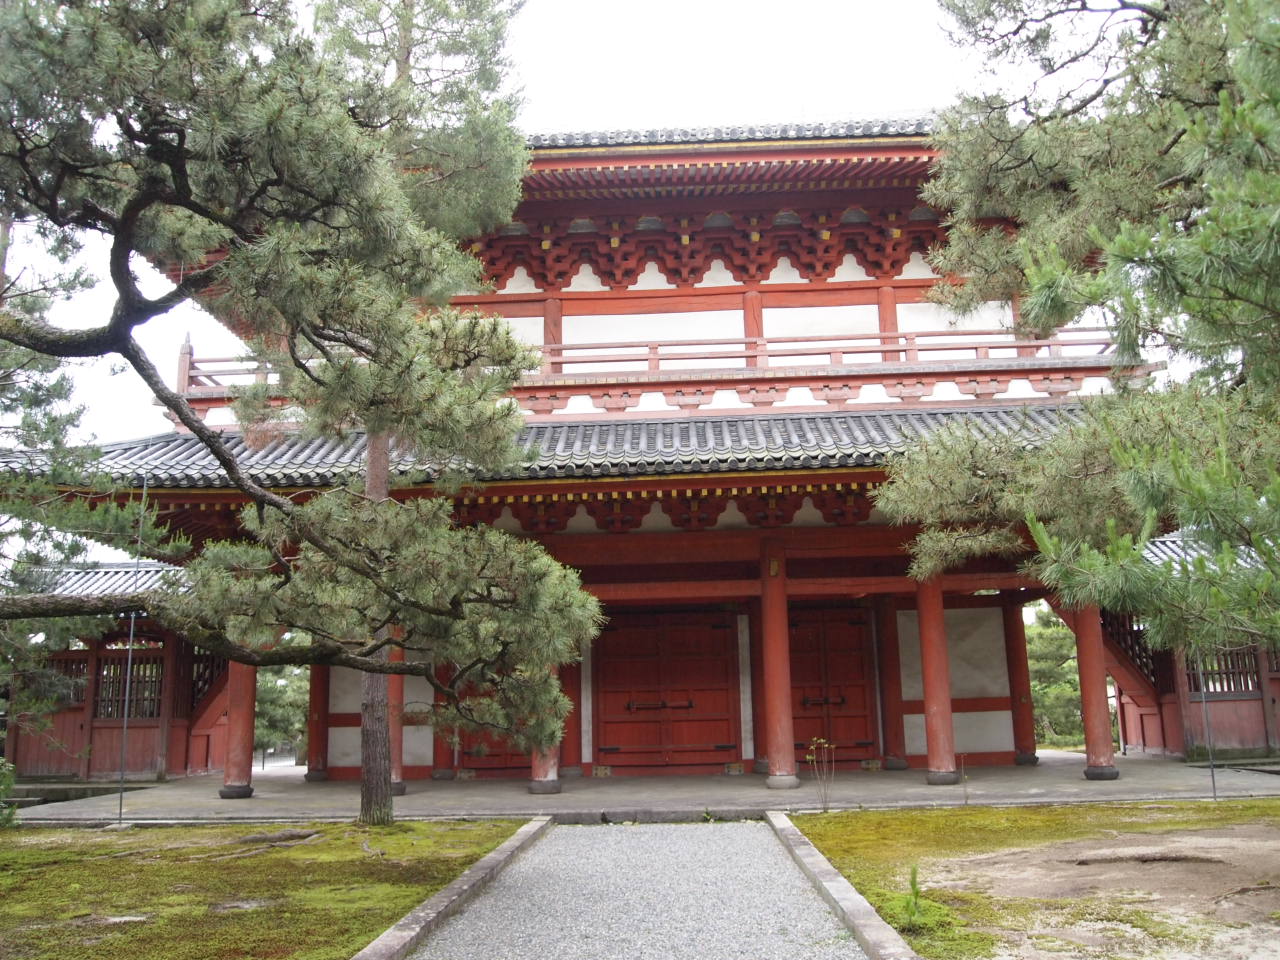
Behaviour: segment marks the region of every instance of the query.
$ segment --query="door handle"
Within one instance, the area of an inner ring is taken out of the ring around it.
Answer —
[[[666,704],[664,705],[671,709],[694,709],[694,701],[690,699],[683,703],[677,703]]]
[[[656,710],[665,708],[667,706],[665,701],[653,702],[644,702],[628,701],[627,706],[628,712],[633,712],[639,710]]]

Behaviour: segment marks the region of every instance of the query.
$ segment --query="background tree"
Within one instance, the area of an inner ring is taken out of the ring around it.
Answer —
[[[254,741],[255,750],[268,750],[288,745],[296,757],[305,738],[308,701],[308,674],[303,668],[291,666],[278,666],[261,669],[258,673]]]
[[[937,142],[944,154],[925,197],[948,212],[949,242],[931,255],[936,270],[965,280],[935,287],[938,299],[962,312],[987,299],[1018,299],[1022,325],[1040,334],[1081,318],[1105,322],[1117,337],[1121,364],[1139,362],[1143,350],[1157,347],[1193,371],[1186,384],[1159,389],[1121,384],[1116,396],[1086,403],[1077,417],[1055,436],[989,440],[956,429],[938,437],[894,466],[880,503],[894,518],[925,525],[915,549],[915,571],[922,576],[988,552],[1019,556],[1071,606],[1094,604],[1140,614],[1157,645],[1214,647],[1280,642],[1278,474],[1280,370],[1277,216],[1280,212],[1280,6],[1273,0],[1209,0],[1200,3],[1072,2],[1057,0],[943,0],[956,21],[959,40],[987,49],[993,61],[1014,65],[1017,93],[967,97],[941,118]],[[1157,567],[1142,558],[1146,537],[1174,527],[1183,531],[1187,559]]]
[[[395,484],[432,481],[441,493],[514,461],[519,414],[503,397],[532,359],[500,320],[450,310],[444,303],[461,288],[481,284],[479,266],[459,244],[508,218],[526,159],[499,88],[501,38],[511,5],[495,0],[322,9],[315,32],[300,31],[288,3],[270,0],[247,8],[237,0],[54,3],[28,0],[0,10],[0,210],[34,229],[52,254],[73,252],[85,232],[106,236],[113,303],[95,327],[72,331],[57,328],[19,301],[4,302],[0,340],[57,359],[118,354],[213,455],[248,502],[244,541],[209,545],[185,565],[186,589],[147,597],[148,610],[201,646],[243,663],[327,664],[426,677],[439,694],[441,723],[498,729],[524,749],[558,741],[567,708],[552,667],[571,660],[596,629],[598,606],[542,549],[492,530],[455,526],[447,497],[398,502],[354,487],[305,496],[282,495],[259,484],[159,374],[132,334],[198,296],[248,341],[253,356],[279,370],[279,384],[241,398],[242,422],[302,421],[302,429],[327,435],[356,429],[391,438],[388,472]],[[143,260],[163,266],[171,284],[159,297],[144,296],[134,275]],[[370,823],[391,819],[389,795],[361,808]],[[57,606],[0,599],[0,617]],[[408,32],[378,27],[387,12],[414,24]],[[412,82],[394,82],[397,62],[407,63]],[[387,661],[388,645],[404,647],[404,662]],[[136,603],[138,598],[105,598],[98,607]]]
[[[1080,695],[1074,634],[1047,607],[1041,606],[1036,612],[1036,621],[1026,628],[1028,656],[1037,743],[1053,746],[1069,746],[1083,743],[1083,726],[1080,711]]]

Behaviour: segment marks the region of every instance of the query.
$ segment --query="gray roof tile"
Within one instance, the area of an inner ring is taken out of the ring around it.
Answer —
[[[826,123],[795,123],[676,128],[548,133],[530,135],[526,141],[533,149],[731,142],[747,142],[765,140],[803,140],[892,136],[925,136],[933,131],[933,123],[929,117],[860,120]]]
[[[943,424],[965,419],[987,434],[1022,433],[1032,442],[1052,431],[1078,408],[1074,404],[1054,405],[967,407],[857,412],[714,416],[685,419],[545,422],[528,425],[518,439],[527,459],[521,467],[481,477],[486,480],[585,478],[611,476],[663,476],[689,473],[876,466]],[[356,432],[340,439],[320,439],[297,434],[284,436],[261,449],[251,449],[238,433],[226,433],[226,442],[250,475],[263,485],[281,487],[325,486],[355,480],[362,472],[365,435]],[[182,432],[102,446],[102,469],[119,481],[139,485],[145,475],[150,486],[158,488],[220,488],[228,485],[217,463],[195,436]],[[432,465],[392,449],[392,469],[402,480],[429,474]]]
[[[138,563],[132,562],[89,564],[66,567],[59,571],[49,592],[57,595],[72,596],[93,596],[144,591],[158,588],[167,574],[174,573],[178,568],[160,562],[144,560]]]

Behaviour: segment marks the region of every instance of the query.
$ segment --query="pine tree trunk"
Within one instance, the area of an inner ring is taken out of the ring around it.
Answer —
[[[358,822],[367,825],[388,825],[394,821],[391,775],[388,684],[386,674],[365,672],[362,676],[361,723],[361,806]],[[368,435],[366,459],[366,494],[370,499],[381,501],[387,497],[389,484],[389,438],[384,432]],[[388,651],[384,648],[377,656],[386,660]]]

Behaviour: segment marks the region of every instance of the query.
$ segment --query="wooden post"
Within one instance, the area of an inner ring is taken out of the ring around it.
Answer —
[[[101,640],[86,641],[88,652],[86,668],[86,683],[84,693],[84,706],[82,711],[83,747],[83,754],[80,761],[80,779],[85,780],[89,779],[90,771],[92,736],[101,671],[100,650]],[[13,735],[16,731],[16,723],[11,723],[9,749],[14,751]],[[12,756],[16,760],[16,750]]]
[[[1081,694],[1081,707],[1086,749],[1086,764],[1084,775],[1088,780],[1114,780],[1120,776],[1115,766],[1108,703],[1105,659],[1100,612],[1097,607],[1086,607],[1076,612],[1075,623],[1078,668]]]
[[[767,787],[777,789],[798,788],[790,668],[788,608],[784,551],[780,542],[764,541],[761,566],[762,654],[765,718],[765,745],[768,761]]]
[[[163,639],[162,656],[160,702],[160,712],[158,730],[157,780],[167,780],[171,734],[177,684],[177,651],[179,640],[170,634]]]
[[[403,796],[406,790],[403,772],[403,763],[404,731],[403,720],[405,679],[404,675],[392,674],[387,676],[388,696],[388,720],[390,744],[391,791],[393,796]],[[392,662],[404,662],[405,652],[401,646],[390,648],[387,659]]]
[[[901,668],[896,605],[891,597],[881,597],[876,601],[875,612],[876,619],[883,733],[884,769],[901,770],[907,769],[905,737],[903,718]]]
[[[557,298],[548,298],[544,303],[543,332],[543,345],[563,345],[563,327],[562,304],[561,300]],[[544,372],[558,374],[563,372],[563,363],[553,362],[547,365]],[[556,356],[564,356],[561,352]]]
[[[898,323],[896,307],[896,292],[893,286],[886,284],[878,287],[878,330],[883,335],[898,333]],[[884,362],[895,362],[903,359],[899,352],[886,352],[882,354]]]
[[[763,337],[762,297],[759,291],[753,290],[743,293],[744,337],[748,341],[744,345],[749,352],[746,362],[746,366],[752,368],[759,366],[759,343],[755,341]]]
[[[1010,697],[1015,757],[1015,763],[1019,765],[1033,765],[1037,763],[1034,715],[1022,603],[1007,598],[1002,608],[1004,642]]]
[[[1259,685],[1268,753],[1274,753],[1280,745],[1280,733],[1277,729],[1276,705],[1271,690],[1270,654],[1263,646],[1256,646],[1255,650],[1257,662]]]
[[[955,756],[948,645],[945,630],[943,597],[939,580],[935,578],[920,583],[917,588],[918,627],[920,640],[927,755],[927,782],[932,785],[951,785],[959,782]]]
[[[310,667],[309,676],[309,695],[307,729],[307,771],[303,779],[311,783],[328,780],[327,767],[329,732],[330,666],[317,664]]]
[[[231,661],[228,665],[228,717],[226,759],[224,769],[224,785],[218,793],[224,799],[242,799],[251,797],[253,793],[251,781],[254,746],[254,729],[256,706],[256,666]]]

